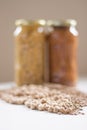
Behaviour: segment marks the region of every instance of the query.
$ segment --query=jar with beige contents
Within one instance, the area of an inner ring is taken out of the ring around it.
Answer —
[[[78,31],[76,30],[76,26],[77,22],[75,20],[69,19],[67,20],[60,20],[56,21],[48,20],[47,24],[50,31],[50,32],[47,38],[49,46],[49,62],[50,82],[63,84],[66,85],[70,85],[72,86],[76,84],[77,76],[77,54],[78,38]]]
[[[15,39],[15,80],[17,84],[18,85],[20,86],[26,84],[38,84],[43,83],[44,77],[44,51],[45,39],[45,35],[44,30],[45,20],[41,20],[31,21],[25,20],[21,19],[23,20],[16,20],[15,24],[17,25],[16,29],[14,33]]]

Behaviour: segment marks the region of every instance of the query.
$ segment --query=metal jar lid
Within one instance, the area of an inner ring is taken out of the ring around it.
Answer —
[[[27,20],[23,19],[19,19],[15,21],[15,25],[17,26],[22,25],[26,25],[39,24],[43,26],[47,23],[46,22],[44,19],[34,20]]]
[[[77,21],[73,19],[67,19],[65,20],[48,20],[47,23],[48,26],[69,26],[67,27],[72,26],[76,26],[77,25]]]

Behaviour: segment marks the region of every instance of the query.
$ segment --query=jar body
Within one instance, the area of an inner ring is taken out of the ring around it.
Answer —
[[[43,83],[44,77],[44,49],[45,39],[45,35],[43,29],[43,27],[38,24],[33,24],[31,25],[25,25],[17,26],[17,27],[14,33],[15,37],[15,81],[20,87],[20,85],[29,84],[38,84]]]
[[[75,28],[76,27],[68,27],[64,26],[60,26],[58,27],[53,27],[53,31],[49,34],[48,38],[49,50],[49,63],[50,67],[49,65],[50,78],[50,82],[63,84],[66,85],[74,85],[76,84],[77,76],[77,53],[78,37],[78,33]]]

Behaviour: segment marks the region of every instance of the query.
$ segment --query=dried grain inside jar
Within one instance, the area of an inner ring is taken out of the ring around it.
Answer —
[[[72,86],[76,84],[77,78],[77,54],[78,38],[78,31],[76,30],[76,26],[77,22],[75,20],[69,19],[68,20],[64,20],[54,21],[49,20],[47,23],[48,27],[50,31],[50,32],[47,38],[48,39],[49,49],[49,64],[50,78],[50,82],[63,84],[66,85],[70,85]]]
[[[26,20],[16,20],[15,25],[16,23],[16,29],[14,33],[15,39],[15,80],[16,84],[20,86],[20,85],[29,84],[38,84],[43,83],[44,77],[44,53],[45,35],[44,30],[45,20],[28,21]]]

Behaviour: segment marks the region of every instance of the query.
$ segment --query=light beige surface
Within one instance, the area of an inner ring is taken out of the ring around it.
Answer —
[[[73,18],[77,20],[78,22],[78,29],[80,34],[79,37],[78,63],[79,65],[79,74],[82,75],[87,75],[87,62],[86,58],[87,52],[87,37],[86,39],[87,31],[87,14],[86,16],[87,8],[87,0],[0,0],[0,82],[3,81],[9,81],[13,80],[14,74],[14,66],[13,68],[14,62],[14,43],[13,32],[15,28],[14,23],[15,19],[23,18],[28,19],[36,19],[41,18],[50,19],[69,18]]]
[[[0,100],[0,130],[54,130],[55,127],[55,130],[87,130],[87,107],[84,108],[83,111],[86,114],[82,115],[59,115],[40,111],[30,110],[25,107],[21,105],[14,105],[6,103],[5,102]],[[78,89],[84,92],[87,92],[87,78],[83,78],[79,80],[78,85]],[[12,83],[7,83],[3,84],[0,84],[0,89],[5,88],[5,89],[11,87],[11,85],[14,86],[14,84]]]

